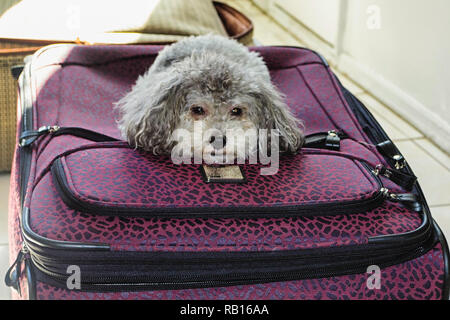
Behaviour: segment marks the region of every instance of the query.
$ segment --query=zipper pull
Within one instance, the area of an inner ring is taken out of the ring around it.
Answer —
[[[5,277],[5,282],[6,286],[14,288],[19,294],[20,297],[21,295],[20,278],[21,277],[22,269],[22,262],[26,259],[28,258],[28,254],[29,252],[27,247],[25,243],[22,244],[22,248],[18,253],[17,258],[7,271]]]
[[[387,140],[376,145],[377,150],[382,154],[390,159],[396,163],[394,165],[397,170],[403,169],[406,165],[406,161],[402,155],[400,154],[395,146],[392,141]]]
[[[34,131],[30,130],[22,132],[19,138],[20,143],[19,144],[20,147],[25,147],[30,145],[35,141],[41,136],[46,134],[55,132],[59,130],[61,128],[58,126],[43,126],[38,129],[38,130]]]
[[[338,151],[340,150],[340,144],[341,138],[339,135],[339,133],[334,130],[329,130],[325,139],[325,148],[328,149]]]
[[[340,140],[345,138],[348,136],[344,132],[333,130],[326,132],[318,133],[309,135],[305,139],[304,147],[313,148],[326,149],[338,151],[340,150]]]
[[[379,190],[388,201],[401,203],[406,207],[414,211],[418,212],[422,211],[422,206],[418,199],[416,195],[411,193],[397,194],[391,193],[388,189],[383,187]]]
[[[377,168],[371,171],[377,176],[381,175],[387,178],[393,182],[409,191],[411,191],[418,178],[414,175],[409,174],[401,172],[401,171],[384,167],[381,163],[375,167]]]

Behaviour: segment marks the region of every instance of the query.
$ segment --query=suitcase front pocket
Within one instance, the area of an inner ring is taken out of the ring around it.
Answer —
[[[366,164],[347,156],[306,149],[300,155],[280,157],[278,174],[268,176],[260,175],[260,165],[241,165],[247,181],[242,184],[209,184],[204,182],[200,170],[200,165],[176,165],[167,157],[156,156],[129,148],[124,145],[107,144],[94,146],[66,154],[55,160],[51,168],[53,178],[61,197],[68,206],[78,211],[101,215],[184,218],[201,217],[231,217],[235,218],[300,216],[347,214],[367,211],[381,204],[385,198],[381,182]]]

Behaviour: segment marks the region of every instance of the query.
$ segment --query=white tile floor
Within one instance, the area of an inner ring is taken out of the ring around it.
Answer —
[[[446,237],[450,240],[450,157],[425,138],[422,133],[409,124],[364,90],[348,77],[336,72],[345,87],[355,94],[373,113],[391,138],[395,141],[399,148],[405,156],[418,177],[430,205],[433,216],[444,231]],[[257,41],[264,45],[281,45],[304,46],[300,39],[286,31],[247,0],[224,0],[229,4],[238,9],[251,18],[255,26],[254,36]],[[8,267],[7,203],[9,184],[9,175],[0,173],[0,299],[9,299],[10,293],[3,283],[4,274]]]

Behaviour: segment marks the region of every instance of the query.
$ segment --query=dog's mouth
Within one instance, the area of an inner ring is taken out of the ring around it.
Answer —
[[[227,156],[228,158],[228,162],[230,161],[234,161],[235,157],[235,154],[227,155],[226,150],[227,149],[223,148],[218,150],[216,149],[210,150],[210,148],[206,148],[203,152],[203,157],[205,161],[206,162],[212,164],[226,164],[227,162]]]
[[[244,161],[250,157],[257,153],[257,149],[251,151],[244,149],[240,150],[235,148],[229,148],[215,149],[208,146],[203,149],[203,159],[205,163],[216,165],[225,164],[234,164],[235,162],[239,162],[239,160]]]

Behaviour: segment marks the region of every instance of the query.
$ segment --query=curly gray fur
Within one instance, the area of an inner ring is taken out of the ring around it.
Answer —
[[[291,114],[282,95],[271,82],[268,69],[258,53],[249,51],[246,47],[233,40],[218,36],[208,35],[206,36],[190,37],[166,47],[160,52],[152,66],[144,75],[140,76],[130,92],[117,102],[121,117],[118,123],[119,129],[131,145],[151,151],[156,154],[170,154],[174,143],[171,138],[172,132],[178,128],[186,128],[192,131],[192,124],[196,121],[201,121],[206,128],[216,127],[220,129],[233,128],[278,129],[280,134],[280,150],[295,153],[301,148],[304,140],[302,123]],[[199,105],[205,107],[205,116],[200,119],[192,115],[189,108],[193,105]],[[239,119],[229,116],[228,107],[243,106],[243,114]]]

